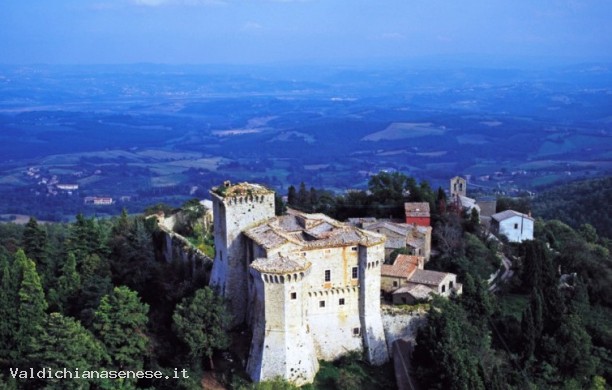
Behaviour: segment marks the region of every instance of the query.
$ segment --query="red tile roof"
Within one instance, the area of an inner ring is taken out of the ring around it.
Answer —
[[[383,264],[381,270],[381,276],[399,277],[408,279],[419,267],[419,263],[423,263],[423,258],[418,256],[407,255],[399,254],[393,265]]]

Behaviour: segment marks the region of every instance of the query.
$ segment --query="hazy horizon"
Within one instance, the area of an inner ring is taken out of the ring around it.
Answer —
[[[430,1],[410,1],[390,0],[385,2],[333,0],[57,0],[52,3],[40,1],[23,2],[11,1],[0,4],[0,64],[95,65],[100,64],[237,65],[380,65],[435,61],[448,62],[449,67],[456,64],[520,66],[566,64],[612,61],[612,3],[604,0],[543,0],[509,3],[499,0],[469,0],[459,3],[448,0]]]

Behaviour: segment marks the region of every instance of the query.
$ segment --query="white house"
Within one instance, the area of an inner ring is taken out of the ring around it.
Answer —
[[[507,210],[502,212],[492,215],[491,220],[491,228],[494,233],[506,236],[510,242],[517,242],[519,243],[525,240],[532,240],[534,232],[534,220],[531,216],[512,210]]]

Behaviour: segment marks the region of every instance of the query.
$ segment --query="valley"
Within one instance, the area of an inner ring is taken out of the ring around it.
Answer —
[[[300,184],[337,191],[366,188],[368,177],[383,170],[398,171],[445,188],[448,178],[458,174],[470,177],[471,186],[486,194],[532,192],[563,181],[609,175],[612,167],[612,116],[612,69],[604,66],[587,65],[536,70],[427,68],[399,65],[374,70],[356,67],[236,67],[226,68],[147,65],[107,67],[1,66],[0,72],[0,214],[35,214],[39,219],[64,220],[81,211],[91,215],[117,214],[123,207],[134,213],[161,201],[175,206],[192,197],[205,198],[211,186],[224,180],[260,182],[285,195],[288,186]],[[112,198],[111,202],[92,204],[94,198]]]

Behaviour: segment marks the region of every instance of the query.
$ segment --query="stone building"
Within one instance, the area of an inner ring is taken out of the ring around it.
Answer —
[[[467,197],[467,180],[459,176],[455,176],[450,181],[450,197],[453,203],[454,203],[458,210],[464,210],[470,213],[475,209],[478,213],[480,218],[481,212],[481,208],[476,199],[471,198]]]
[[[311,382],[318,370],[318,359],[332,360],[351,351],[363,351],[370,363],[377,365],[388,361],[388,355],[380,309],[380,270],[384,260],[384,236],[341,223],[321,214],[308,214],[289,210],[287,215],[276,217],[274,213],[274,193],[260,185],[245,183],[234,185],[227,183],[212,190],[216,255],[210,283],[227,299],[235,324],[246,323],[252,331],[252,338],[246,370],[255,382],[280,377],[299,385]]]
[[[451,199],[455,199],[458,197],[463,196],[463,197],[467,196],[467,180],[459,176],[454,176],[450,181],[450,193]]]
[[[428,300],[433,294],[447,297],[454,294],[458,295],[462,293],[462,285],[456,282],[456,274],[428,270],[424,270],[424,257],[404,255],[398,255],[393,264],[385,264],[381,269],[381,289],[387,296],[391,295],[391,299],[394,304],[411,304],[419,300]]]
[[[385,248],[385,257],[387,260],[392,252],[399,249],[407,249],[409,255],[423,256],[427,262],[431,255],[431,240],[432,228],[429,226],[421,226],[414,224],[408,224],[392,222],[387,220],[377,220],[374,218],[350,218],[348,223],[363,229],[381,234],[386,237]]]

